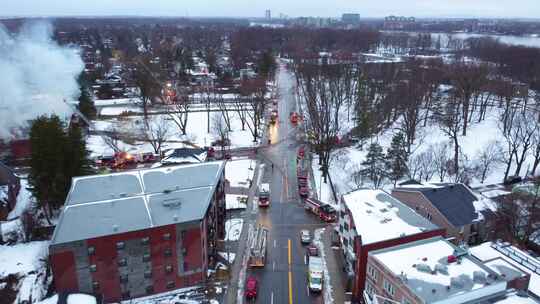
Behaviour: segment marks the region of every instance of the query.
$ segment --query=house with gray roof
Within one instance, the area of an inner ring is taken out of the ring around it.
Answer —
[[[114,302],[154,294],[203,283],[206,278],[207,271],[216,261],[218,240],[225,237],[225,225],[224,162],[208,162],[200,164],[187,165],[135,170],[109,174],[86,176],[74,178],[50,245],[50,258],[57,292],[84,292],[103,296],[105,302]]]
[[[491,223],[488,219],[492,218],[491,214],[496,210],[495,204],[486,199],[478,196],[469,189],[466,185],[458,183],[447,183],[443,184],[410,184],[402,185],[392,190],[392,195],[400,200],[429,220],[440,227],[445,228],[449,237],[453,237],[456,243],[477,243],[483,240],[489,231]]]

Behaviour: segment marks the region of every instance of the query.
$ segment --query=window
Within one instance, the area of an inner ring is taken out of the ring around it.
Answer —
[[[145,288],[147,294],[151,294],[155,291],[154,290],[153,286],[149,285],[151,286],[147,286],[146,289]]]
[[[144,278],[150,278],[152,277],[152,273],[151,270],[146,270],[144,273]]]
[[[182,249],[182,253],[185,257],[187,254],[187,249],[188,248],[184,247]]]
[[[188,263],[186,262],[183,263],[184,272],[188,271],[189,267]]]
[[[171,235],[170,233],[166,233],[164,234],[163,235],[163,240],[168,241],[171,239]]]
[[[431,222],[432,218],[432,217],[430,213],[427,213],[427,216],[426,216],[428,220],[430,220]]]
[[[145,253],[143,256],[143,262],[149,262],[150,260],[150,253]]]
[[[369,265],[368,266],[367,271],[371,278],[375,280],[376,282],[378,278],[378,274],[377,270],[373,267]]]
[[[97,266],[95,264],[91,264],[89,268],[90,272],[96,272],[97,270]]]
[[[181,231],[181,236],[182,240],[185,240],[187,233],[187,231]]]
[[[127,264],[127,260],[126,258],[122,258],[118,260],[118,266],[126,266]]]
[[[395,292],[395,287],[389,282],[385,279],[384,282],[384,289],[389,295],[394,296]]]
[[[145,237],[141,239],[141,243],[142,245],[146,245],[149,244],[150,239],[149,237]]]
[[[125,248],[125,243],[123,242],[117,242],[116,245],[117,250],[120,250]]]
[[[166,285],[166,288],[169,289],[173,289],[175,286],[175,282],[173,281],[168,281]]]
[[[99,282],[95,281],[93,281],[92,284],[93,289],[95,290],[99,290]]]
[[[167,265],[165,268],[166,273],[172,273],[173,269],[173,266],[171,265]]]
[[[339,229],[341,233],[342,231],[343,233],[343,225],[340,225]]]
[[[164,252],[164,256],[167,257],[168,257],[172,256],[172,252],[171,248],[165,248]]]
[[[349,241],[348,238],[344,237],[343,240],[343,244],[344,246],[348,246]]]
[[[93,246],[89,246],[87,250],[88,250],[88,255],[90,256],[95,254],[95,247]]]
[[[368,295],[372,296],[375,292],[374,288],[373,287],[370,283],[366,283],[366,291],[368,294]]]
[[[123,294],[121,295],[123,299],[129,299],[130,297],[130,293],[129,291],[125,291],[121,293]]]
[[[128,281],[128,276],[127,274],[124,274],[120,275],[120,282],[123,283],[127,283]]]
[[[349,225],[346,223],[344,223],[344,230],[348,230],[347,231],[349,230]]]

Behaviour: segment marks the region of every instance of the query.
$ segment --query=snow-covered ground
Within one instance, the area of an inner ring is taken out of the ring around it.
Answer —
[[[22,215],[24,211],[28,210],[28,208],[32,205],[33,201],[32,193],[27,189],[28,185],[28,180],[25,178],[20,178],[20,189],[15,207],[9,214],[7,218],[9,220],[13,219]]]
[[[226,231],[225,241],[238,241],[240,237],[242,229],[243,223],[243,219],[239,218],[232,218],[234,219],[230,219],[225,222],[225,233]]]
[[[225,169],[225,177],[229,182],[231,187],[236,187],[249,188],[251,181],[253,177],[255,165],[255,161],[248,159],[234,159],[236,160],[227,161]],[[248,168],[252,168],[251,170]]]
[[[334,199],[329,181],[325,183],[322,177],[322,172],[318,163],[318,158],[319,157],[315,156],[312,162],[312,167],[313,177],[316,185],[316,189],[310,189],[316,193],[317,198],[321,201],[332,205],[336,205],[335,199]]]
[[[212,120],[214,115],[220,115],[219,112],[210,112],[210,130],[208,130],[208,116],[206,112],[192,112],[188,115],[186,135],[182,135],[179,129],[168,114],[152,115],[151,119],[157,121],[163,119],[166,124],[167,131],[166,141],[163,148],[176,148],[182,142],[187,142],[202,147],[211,145],[218,137],[213,130]],[[121,133],[140,134],[143,124],[143,117],[131,117],[113,118],[105,120],[93,120],[94,130],[99,131],[110,131],[114,129]],[[228,134],[231,144],[230,148],[249,147],[257,145],[257,142],[253,142],[253,138],[247,126],[242,131],[241,126],[241,122],[236,113],[230,113],[231,125],[231,130]],[[111,155],[114,151],[103,142],[102,136],[89,136],[87,143],[88,148],[92,156],[105,155]],[[121,141],[119,144],[121,148],[135,153],[150,152],[154,151],[148,143],[142,143],[128,144]],[[121,107],[119,108],[110,108],[111,111],[121,111],[129,108]]]
[[[9,275],[14,275],[20,280],[15,287],[18,292],[15,303],[20,303],[27,301],[41,299],[46,295],[48,287],[50,283],[51,277],[47,278],[46,273],[47,268],[46,263],[48,255],[48,241],[35,241],[37,242],[24,243],[11,246],[6,245],[0,246],[0,278],[5,278]]]
[[[226,210],[230,210],[245,209],[247,208],[247,198],[249,198],[245,195],[226,194]]]

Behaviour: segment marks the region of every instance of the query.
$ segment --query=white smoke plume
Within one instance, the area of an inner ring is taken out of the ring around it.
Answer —
[[[18,129],[27,125],[28,121],[44,114],[56,114],[62,118],[67,117],[71,112],[70,107],[63,101],[77,99],[80,93],[76,79],[85,66],[76,48],[59,46],[52,38],[53,29],[51,24],[46,22],[34,22],[23,25],[18,33],[9,33],[0,23],[0,138],[8,138],[18,133]]]

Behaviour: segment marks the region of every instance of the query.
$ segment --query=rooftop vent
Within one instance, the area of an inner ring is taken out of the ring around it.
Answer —
[[[486,282],[487,281],[485,272],[481,271],[474,271],[473,274],[473,281],[478,284],[485,284]]]
[[[448,275],[448,267],[446,265],[439,263],[438,262],[435,266],[435,270],[440,273],[447,275]]]
[[[383,213],[388,212],[388,209],[386,208],[381,208],[379,211]]]
[[[177,208],[181,206],[181,202],[180,200],[176,198],[177,199],[167,199],[162,201],[162,205],[169,208]]]
[[[416,269],[419,271],[429,273],[433,272],[432,271],[431,267],[427,264],[423,263],[420,263],[416,265]]]
[[[462,288],[464,285],[463,280],[459,277],[453,277],[450,279],[451,285],[452,286],[458,288]]]
[[[119,193],[119,195],[118,196],[123,198],[126,197],[127,197],[127,193]]]
[[[119,226],[117,224],[113,224],[112,228],[114,232],[117,232],[119,230]]]
[[[371,203],[367,202],[365,202],[366,205],[370,207],[374,207]]]
[[[176,221],[178,221],[178,215],[176,214],[173,215],[173,220]]]

